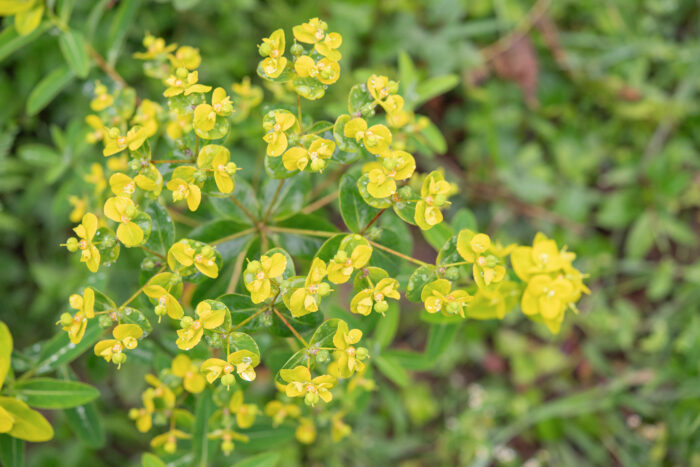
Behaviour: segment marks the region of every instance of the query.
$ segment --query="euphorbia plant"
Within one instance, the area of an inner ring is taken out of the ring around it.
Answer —
[[[139,286],[120,304],[91,284],[69,300],[76,312],[62,314],[59,322],[75,346],[94,345],[94,354],[122,368],[153,334],[168,364],[156,361],[140,406],[129,413],[139,431],[152,433],[151,447],[160,455],[177,455],[205,439],[216,439],[227,455],[262,416],[274,426],[295,426],[298,441],[310,444],[316,437],[316,426],[328,426],[335,441],[352,432],[341,418],[352,409],[357,393],[373,390],[373,366],[399,384],[404,370],[386,347],[390,326],[381,323],[410,312],[404,300],[421,303],[431,323],[454,323],[476,319],[500,319],[519,306],[525,315],[557,333],[566,314],[587,290],[581,273],[572,266],[574,255],[539,233],[532,246],[502,245],[485,234],[447,224],[445,218],[458,186],[440,170],[422,173],[415,158],[436,129],[407,105],[400,83],[375,73],[349,90],[346,113],[320,121],[304,109],[304,100],[319,100],[340,76],[342,38],[317,17],[295,27],[289,38],[281,28],[262,40],[257,74],[269,83],[277,98],[262,110],[257,143],[266,180],[261,184],[256,167],[238,156],[237,143],[228,135],[237,124],[256,115],[263,91],[246,81],[232,86],[233,93],[200,81],[198,69],[202,61],[196,48],[166,44],[163,39],[146,36],[145,51],[134,56],[144,61],[144,73],[163,82],[163,96],[151,100],[126,87],[95,86],[88,140],[102,145],[103,164],[86,179],[94,186],[74,235],[64,243],[93,274],[117,261],[126,248],[140,252]],[[431,262],[415,258],[400,239],[412,229],[444,241]],[[263,408],[248,402],[246,391],[264,366],[275,371],[265,382],[276,388]],[[333,223],[323,216],[336,200],[340,219]],[[287,350],[271,352],[273,342],[286,344]],[[172,217],[181,223],[186,233],[175,229]]]

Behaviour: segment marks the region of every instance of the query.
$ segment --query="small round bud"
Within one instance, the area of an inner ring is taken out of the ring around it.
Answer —
[[[102,246],[105,248],[112,248],[116,244],[116,240],[114,236],[115,235],[107,234],[102,239]]]
[[[457,280],[459,277],[459,269],[456,267],[449,267],[445,270],[444,274],[445,278],[449,280]]]
[[[290,47],[290,51],[293,56],[297,56],[297,57],[302,55],[304,51],[303,47],[300,44],[296,43]]]
[[[137,171],[139,170],[141,166],[141,162],[140,161],[136,159],[133,159],[129,161],[128,166],[129,170],[133,171]]]
[[[112,357],[112,360],[114,364],[120,365],[124,363],[126,361],[127,357],[124,353],[120,352],[116,352]]]
[[[186,328],[191,327],[194,321],[193,318],[189,316],[185,316],[180,320],[180,324],[181,328]]]
[[[214,250],[211,246],[207,245],[203,247],[201,251],[202,255],[206,257],[210,257],[213,256],[214,252]]]
[[[343,250],[339,250],[336,254],[334,258],[335,261],[339,263],[344,263],[348,258],[347,253]]]
[[[66,242],[66,248],[67,248],[69,252],[73,252],[77,251],[79,247],[79,243],[76,237],[70,237]]]
[[[455,314],[459,313],[460,309],[461,308],[459,304],[454,302],[451,302],[447,304],[446,309],[447,313],[451,314]]]
[[[295,133],[294,133],[287,135],[288,139],[288,143],[289,147],[291,147],[296,146],[299,142],[299,135]]]
[[[323,349],[318,352],[316,356],[316,361],[319,363],[324,363],[330,360],[330,354],[328,350]]]
[[[360,111],[363,117],[369,117],[374,116],[375,111],[374,110],[374,106],[370,103],[363,105],[360,109]]]
[[[265,42],[259,46],[259,54],[264,57],[269,56],[271,52],[272,48],[271,44],[267,42]]]
[[[366,236],[370,239],[375,240],[378,238],[381,233],[381,228],[374,226],[372,226],[367,232]]]
[[[107,328],[111,327],[113,323],[112,318],[108,315],[100,315],[98,319],[98,323],[101,329],[102,328]]]
[[[237,170],[238,169],[236,164],[234,162],[230,162],[226,164],[225,169],[228,174],[234,174]]]
[[[401,187],[398,191],[399,196],[403,199],[410,199],[413,193],[412,189],[408,186]]]
[[[223,385],[228,387],[235,383],[235,378],[233,374],[226,374],[221,377],[221,381]]]
[[[255,260],[250,262],[249,262],[247,267],[247,271],[254,274],[260,271],[261,269],[261,264],[259,261]]]
[[[387,302],[388,301],[383,300],[376,302],[374,305],[374,311],[379,312],[377,313],[383,314],[387,311],[389,306]]]
[[[205,182],[207,178],[207,175],[205,171],[201,170],[196,170],[198,171],[195,171],[193,176],[195,181],[199,183]]]
[[[108,132],[108,136],[113,139],[115,139],[119,137],[119,129],[115,127],[111,127]]]
[[[145,258],[141,265],[142,269],[149,270],[153,269],[155,266],[153,259],[149,258]]]
[[[71,314],[66,312],[62,314],[60,318],[60,322],[62,326],[69,326],[73,323],[73,318]]]
[[[318,294],[323,297],[323,296],[327,296],[331,292],[331,288],[329,284],[325,282],[321,282],[319,285],[318,290]]]
[[[318,402],[319,398],[318,394],[314,392],[307,392],[304,398],[304,400],[305,404],[309,406],[313,406]]]
[[[132,218],[138,213],[138,209],[134,206],[132,205],[128,205],[125,211],[126,216],[131,219]]]
[[[181,67],[176,69],[176,76],[181,79],[183,79],[187,78],[188,74],[188,70],[185,68]]]
[[[314,159],[316,160],[312,160],[310,166],[312,171],[318,172],[323,170],[326,166],[326,162],[322,159]]]
[[[165,305],[161,304],[159,304],[155,307],[154,311],[157,316],[163,316],[167,313],[167,309]]]
[[[447,200],[446,196],[442,194],[439,194],[435,196],[434,200],[434,204],[439,207],[440,206],[444,205]]]
[[[369,351],[367,348],[363,347],[357,347],[355,356],[358,360],[363,361],[369,358]]]
[[[264,313],[260,316],[260,321],[263,326],[268,327],[272,325],[273,324],[273,320],[272,313],[268,312]]]

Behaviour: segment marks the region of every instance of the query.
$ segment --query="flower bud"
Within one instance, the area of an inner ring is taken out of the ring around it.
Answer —
[[[112,318],[108,315],[107,314],[105,315],[100,315],[98,321],[100,328],[108,328],[112,326],[113,322]]]
[[[409,186],[405,186],[401,188],[398,191],[399,196],[403,199],[409,199],[413,196],[413,191]]]
[[[130,219],[134,217],[138,212],[138,210],[135,206],[131,205],[128,205],[125,211],[126,216]]]
[[[225,455],[229,455],[232,450],[233,452],[234,448],[234,443],[229,439],[223,441],[221,447],[222,451]]]
[[[116,240],[113,234],[106,234],[102,239],[102,246],[105,248],[112,248],[116,244]]]
[[[320,349],[316,355],[316,359],[317,363],[324,363],[330,360],[330,354],[328,350],[322,349],[321,351]]]
[[[207,178],[207,173],[203,170],[198,170],[194,172],[193,177],[196,182],[201,183],[205,182]]]
[[[297,57],[302,55],[304,51],[304,49],[300,44],[296,43],[290,47],[290,51],[292,55]]]
[[[163,316],[167,313],[167,309],[165,305],[159,304],[155,307],[154,311],[157,316]]]
[[[112,360],[114,364],[120,365],[124,363],[126,361],[127,357],[124,353],[120,352],[116,352],[112,357]]]
[[[454,302],[451,302],[447,304],[446,309],[447,313],[451,314],[455,314],[459,313],[460,309],[461,308],[459,304]]]
[[[114,139],[118,138],[120,133],[118,128],[114,127],[111,127],[108,132],[108,136],[113,139]]]
[[[459,269],[456,267],[449,267],[445,270],[444,274],[445,278],[449,280],[457,280],[459,277]]]
[[[304,401],[307,406],[314,406],[318,402],[319,398],[318,394],[314,392],[307,392],[304,398]]]
[[[183,79],[187,78],[188,74],[188,70],[186,68],[180,67],[181,68],[177,68],[176,73],[175,71],[177,77],[181,79]]]
[[[247,267],[246,270],[251,273],[255,274],[261,270],[261,264],[259,261],[255,260],[249,262]]]
[[[318,290],[318,294],[322,297],[326,296],[331,293],[331,288],[329,284],[325,282],[320,282]]]
[[[201,252],[204,257],[212,257],[214,254],[214,250],[211,246],[207,245],[202,248]]]
[[[314,159],[316,160],[312,160],[310,166],[312,171],[316,172],[320,172],[321,171],[325,168],[326,164],[325,160],[321,159]]]
[[[66,312],[61,315],[60,320],[60,324],[63,326],[69,326],[73,323],[73,318],[71,314]]]
[[[69,252],[73,252],[77,251],[79,247],[79,243],[76,237],[71,237],[67,239],[66,244],[66,248],[67,248]]]
[[[260,322],[263,326],[268,327],[272,325],[273,324],[273,320],[272,313],[268,312],[264,313],[260,316]]]
[[[376,240],[379,236],[381,233],[381,228],[374,226],[372,226],[367,232],[366,234],[367,238],[371,239],[372,240]]]
[[[226,172],[229,174],[234,174],[238,169],[236,163],[232,162],[228,162],[225,167]]]
[[[221,377],[221,381],[224,386],[228,387],[235,383],[235,378],[233,374],[226,374]]]
[[[133,159],[129,161],[128,166],[129,170],[133,171],[137,171],[140,169],[141,165],[140,161],[136,159]]]
[[[363,105],[360,110],[360,112],[365,118],[374,116],[375,112],[374,107],[375,106],[370,103]]]
[[[369,358],[369,351],[367,348],[363,347],[357,347],[355,356],[358,360],[363,361]]]
[[[142,269],[149,270],[153,269],[155,266],[153,259],[149,258],[147,258],[142,261],[141,266]]]
[[[447,200],[446,196],[442,194],[439,194],[434,197],[434,202],[435,206],[439,207],[443,205],[444,205]]]
[[[180,321],[180,325],[182,329],[190,327],[193,323],[194,322],[193,318],[189,316],[184,316]]]
[[[334,258],[335,261],[339,263],[344,263],[348,258],[347,253],[343,250],[339,250],[336,254]]]
[[[259,54],[264,57],[269,56],[269,53],[270,55],[272,49],[272,45],[267,42],[262,43],[264,44],[259,45]]]
[[[374,311],[379,312],[377,313],[383,314],[387,311],[389,306],[387,302],[388,301],[383,300],[376,302],[374,305]]]

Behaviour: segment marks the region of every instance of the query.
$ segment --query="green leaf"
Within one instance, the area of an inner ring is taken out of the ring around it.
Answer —
[[[75,76],[72,70],[66,67],[59,67],[44,77],[34,88],[27,99],[26,110],[29,116],[34,116],[44,108],[65,88],[69,85]]]
[[[216,409],[211,392],[208,388],[197,397],[195,409],[195,419],[192,437],[192,442],[194,454],[194,465],[202,467],[206,467],[209,463],[212,452],[215,444],[208,439],[209,419]]]
[[[374,339],[381,349],[387,347],[393,340],[398,329],[399,319],[399,308],[397,302],[393,301],[389,301],[389,307],[384,317],[380,318],[374,332]]]
[[[242,332],[232,332],[229,336],[228,340],[232,351],[245,350],[249,351],[256,355],[258,359],[253,359],[252,365],[255,366],[260,363],[260,351],[257,344],[253,338],[247,334]]]
[[[404,97],[407,109],[412,111],[415,107],[416,91],[416,87],[418,80],[418,76],[416,72],[414,64],[410,56],[403,50],[399,53],[398,62],[399,71],[400,91],[401,95]]]
[[[231,316],[231,324],[235,326],[247,319],[261,308],[263,304],[257,306],[253,304],[248,295],[234,293],[219,296],[216,300],[225,304],[229,309]],[[253,319],[238,329],[243,332],[252,332],[264,328],[265,326],[260,319]]]
[[[67,422],[82,441],[84,441],[91,449],[98,449],[104,446],[105,442],[105,435],[100,416],[95,403],[94,402],[72,408],[64,409]]]
[[[368,205],[362,198],[357,187],[357,178],[350,174],[346,174],[341,178],[339,190],[339,201],[341,214],[345,223],[349,230],[356,233],[360,233],[365,227],[379,211],[379,210]]]
[[[237,178],[233,195],[253,216],[260,216],[260,207],[257,195],[248,182],[241,178]],[[251,224],[251,221],[230,197],[222,198],[211,197],[211,202],[215,209],[217,211],[224,216],[232,219],[240,223]]]
[[[9,329],[4,322],[0,321],[0,389],[3,385],[10,368],[11,359],[11,355],[13,347],[13,340]]]
[[[33,31],[29,35],[20,36],[14,27],[5,27],[0,36],[0,63],[11,54],[38,38],[47,30],[51,27],[51,23],[47,21],[42,23]]]
[[[655,238],[655,232],[652,220],[652,215],[648,212],[644,212],[633,224],[628,234],[625,244],[625,250],[628,257],[635,258],[641,258],[645,256],[653,246]]]
[[[4,467],[22,467],[25,465],[24,458],[24,454],[25,442],[22,440],[6,434],[0,434],[0,461]]]
[[[141,458],[141,467],[166,467],[166,464],[158,457],[151,453],[144,453]]]
[[[400,365],[396,359],[389,355],[384,354],[382,355],[377,355],[374,359],[377,368],[389,379],[397,385],[401,387],[406,387],[411,382],[408,374]]]
[[[67,63],[73,72],[80,78],[86,78],[89,72],[90,66],[90,60],[88,56],[85,40],[81,32],[70,29],[62,32],[58,39],[60,49]]]
[[[333,128],[333,136],[338,146],[339,150],[345,153],[351,153],[348,155],[344,156],[342,162],[347,163],[357,158],[359,154],[356,154],[361,148],[360,144],[353,138],[349,138],[345,137],[344,132],[345,125],[353,118],[349,115],[345,114],[338,117]]]
[[[410,275],[406,291],[406,298],[411,301],[416,302],[421,302],[421,293],[425,285],[437,279],[437,274],[434,266],[420,266]]]
[[[417,106],[433,98],[450,90],[459,84],[459,77],[454,74],[450,74],[429,79],[419,84],[416,89],[417,98],[415,104]]]
[[[91,401],[99,397],[99,391],[94,387],[81,382],[43,377],[20,382],[15,385],[16,391],[26,402],[30,406],[42,409],[59,409],[79,406]]]
[[[146,337],[152,330],[152,326],[150,322],[143,312],[135,308],[127,307],[122,310],[119,310],[118,315],[121,320],[122,324],[136,324],[142,328],[144,332],[143,337]]]
[[[427,242],[436,250],[440,250],[443,246],[455,233],[451,226],[445,222],[441,222],[430,229],[421,231]]]
[[[27,441],[34,442],[43,442],[53,438],[54,432],[52,427],[43,415],[37,411],[32,409],[24,402],[16,398],[0,396],[0,406],[8,412],[14,419],[14,423],[8,435]]]
[[[136,23],[135,20],[142,0],[123,0],[119,2],[119,7],[117,10],[109,29],[107,44],[110,44],[107,54],[107,61],[111,64],[115,63],[129,28]]]
[[[333,338],[342,320],[335,318],[323,322],[314,333],[309,341],[309,347],[328,347],[333,346]]]
[[[265,154],[264,164],[266,172],[272,179],[278,180],[292,177],[300,172],[297,170],[291,171],[287,170],[284,166],[282,157],[273,157]]]
[[[303,78],[297,78],[293,80],[292,84],[295,91],[304,98],[311,100],[317,100],[324,96],[325,92],[325,85],[314,78],[308,77]]]
[[[455,263],[464,261],[457,250],[457,242],[458,236],[454,235],[446,241],[439,251],[436,260],[436,264],[440,265],[447,264]]]
[[[354,85],[351,89],[348,96],[348,110],[351,115],[362,111],[363,107],[369,106],[374,100],[368,90],[366,84],[363,83]]]
[[[431,151],[437,154],[444,154],[447,150],[447,143],[439,128],[430,120],[427,125],[422,128],[420,134],[422,135],[427,146]]]
[[[79,344],[72,344],[69,339],[67,333],[61,332],[42,346],[38,361],[35,366],[37,369],[37,374],[43,374],[54,370],[60,366],[69,363],[84,353],[87,349],[91,348],[102,335],[103,331],[96,322],[90,322],[82,339]]]
[[[433,362],[446,350],[455,337],[460,326],[459,324],[434,324],[430,326],[425,352],[426,357]]]
[[[357,184],[357,188],[362,198],[366,203],[375,208],[380,209],[384,209],[389,207],[392,205],[391,198],[376,198],[372,196],[369,192],[367,187],[370,181],[368,173],[364,173],[358,180]]]
[[[160,253],[166,255],[168,250],[175,240],[175,226],[167,210],[159,202],[151,202],[146,206],[145,211],[151,218],[152,224],[151,233],[145,246],[150,249]]]
[[[234,464],[233,467],[272,467],[276,466],[278,462],[280,457],[280,453],[274,452],[269,453],[265,453],[250,457],[247,458]]]

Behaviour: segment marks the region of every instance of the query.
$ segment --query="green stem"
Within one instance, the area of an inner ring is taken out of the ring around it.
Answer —
[[[333,232],[301,229],[291,228],[272,226],[266,226],[267,230],[274,232],[295,234],[302,235],[311,236],[326,237],[330,238],[340,233],[338,232]]]
[[[256,232],[256,228],[252,227],[241,231],[222,238],[218,239],[214,241],[210,242],[210,245],[217,245],[234,239],[240,237]]]
[[[278,310],[277,311],[275,307],[272,307],[272,310],[282,321],[290,330],[295,336],[304,346],[306,348],[310,347],[309,346],[309,345],[305,339],[295,330]]]
[[[406,260],[422,266],[429,266],[430,264],[412,257],[399,252],[382,245],[378,243],[368,239],[368,242],[373,246],[388,253],[389,253]]]
[[[231,333],[232,332],[242,327],[264,312],[267,310],[264,307],[258,310],[258,311],[239,323],[231,329]]]
[[[373,223],[377,221],[381,215],[385,212],[387,208],[384,208],[378,212],[368,223],[363,229],[360,233],[360,235],[364,235],[365,233]]]
[[[230,195],[230,198],[243,213],[250,219],[254,226],[258,223],[257,219],[234,195]]]
[[[285,179],[281,179],[273,196],[272,200],[269,205],[267,210],[262,220],[262,222],[264,225],[267,221],[269,217],[280,194],[283,185],[285,181]]]

